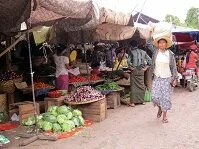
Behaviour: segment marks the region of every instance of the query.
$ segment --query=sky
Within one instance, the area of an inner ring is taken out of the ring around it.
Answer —
[[[146,0],[146,2],[143,8],[142,14],[143,13],[161,21],[163,21],[166,15],[167,14],[171,14],[176,16],[180,18],[181,21],[184,21],[186,18],[186,14],[188,9],[192,7],[194,7],[199,8],[199,0]],[[135,13],[141,10],[145,0],[93,0],[96,1],[100,6],[104,6],[110,9],[115,10],[126,13],[131,13],[137,4],[138,4],[134,12]]]

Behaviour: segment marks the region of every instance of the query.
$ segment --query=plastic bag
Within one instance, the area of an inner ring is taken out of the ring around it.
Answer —
[[[152,92],[147,89],[145,92],[144,101],[147,102],[151,102],[151,97],[152,99],[151,93]]]

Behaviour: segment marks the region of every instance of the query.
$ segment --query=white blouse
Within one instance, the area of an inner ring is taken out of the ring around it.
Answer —
[[[56,66],[56,77],[59,77],[61,75],[68,75],[68,71],[66,67],[66,64],[69,64],[69,58],[65,56],[61,56],[53,55]]]
[[[154,73],[157,77],[164,78],[168,78],[172,76],[169,64],[169,52],[168,50],[164,52],[162,52],[159,50],[155,63],[155,68]]]

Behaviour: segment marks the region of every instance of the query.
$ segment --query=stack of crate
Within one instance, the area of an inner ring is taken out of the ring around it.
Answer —
[[[34,115],[34,106],[33,102],[25,101],[27,102],[22,102],[11,104],[9,106],[9,115],[10,117],[15,113],[19,115],[19,120],[21,124],[22,120],[27,118],[32,115]],[[40,114],[39,105],[37,102],[36,105],[37,114]]]
[[[106,119],[107,115],[107,102],[105,97],[104,99],[91,103],[82,105],[77,105],[72,107],[78,109],[81,111],[82,111],[84,119],[91,120],[95,122],[100,122]]]
[[[107,95],[106,94],[107,104],[107,108],[110,109],[114,109],[120,106],[121,104],[120,96],[120,92],[119,91],[115,91],[113,92],[112,92]]]
[[[66,99],[66,96],[62,96],[58,98],[52,98],[46,97],[44,100],[45,108],[46,113],[48,109],[50,106],[60,106],[64,104],[64,99]]]

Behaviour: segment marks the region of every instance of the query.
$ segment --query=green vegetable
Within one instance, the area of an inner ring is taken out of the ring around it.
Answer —
[[[61,127],[58,123],[54,123],[53,126],[53,132],[61,132],[62,128]]]
[[[57,111],[58,107],[56,106],[51,106],[48,108],[48,112],[52,115],[57,116],[58,115]]]
[[[51,113],[46,113],[42,116],[45,117],[43,119],[48,122],[52,123],[56,123],[57,122],[57,118],[53,115],[49,114]]]
[[[80,124],[79,119],[77,117],[73,117],[72,120],[77,128],[78,126],[79,128]]]
[[[22,120],[22,124],[26,126],[30,126],[35,125],[36,121],[35,122],[35,117],[33,116],[29,116],[31,117],[26,118],[28,119]]]
[[[81,111],[76,109],[76,110],[73,111],[73,116],[82,116],[82,112]]]
[[[37,120],[39,120],[43,119],[43,115],[42,114],[38,116],[37,115]]]
[[[68,120],[65,122],[63,122],[69,124],[69,125],[72,131],[73,128],[75,128],[75,124],[72,120]]]
[[[62,126],[62,131],[66,132],[67,131],[71,131],[72,130],[70,124],[66,123],[63,123]]]
[[[63,124],[64,122],[68,120],[66,116],[62,114],[63,115],[58,115],[57,117],[57,121],[59,124]]]
[[[38,125],[41,130],[43,125],[43,120],[38,120]]]
[[[43,121],[42,125],[42,129],[45,131],[49,131],[52,130],[52,123],[45,121]]]
[[[68,120],[72,119],[73,115],[72,112],[68,112],[70,113],[67,113],[67,118]]]
[[[78,116],[79,121],[80,125],[84,125],[84,120],[82,116]]]
[[[68,114],[66,113],[70,112],[70,108],[64,105],[64,106],[57,107],[59,108],[57,110],[58,114]]]
[[[117,90],[119,87],[117,83],[115,82],[105,82],[104,84],[100,85],[97,86],[96,89],[101,91],[108,90]]]

